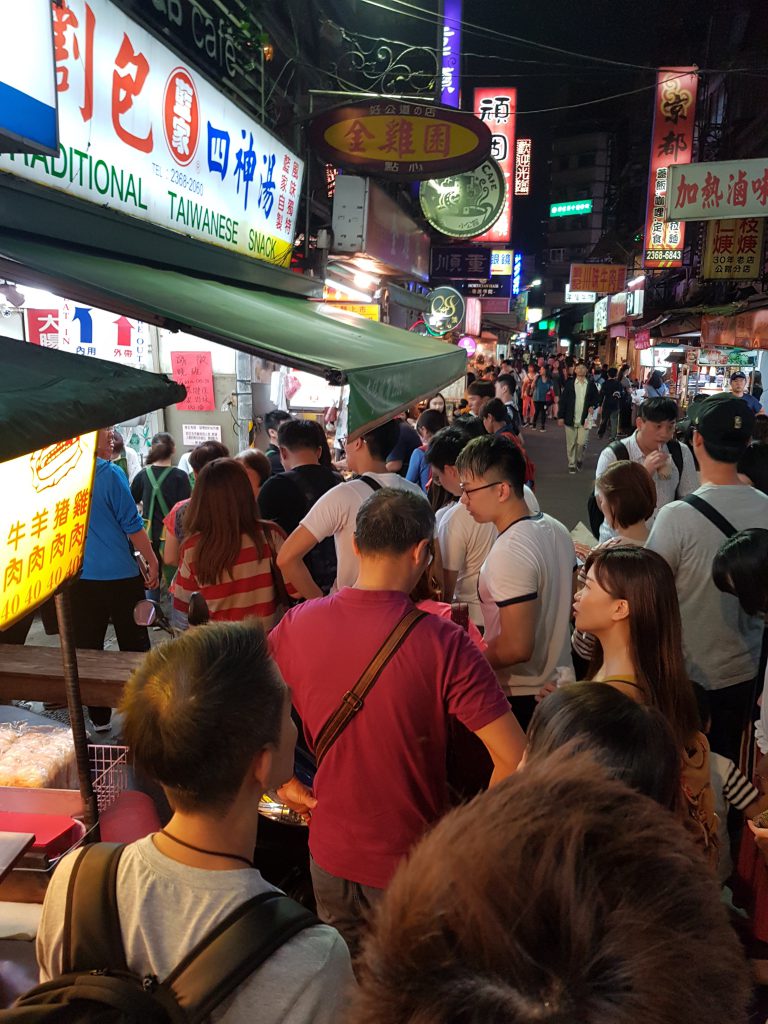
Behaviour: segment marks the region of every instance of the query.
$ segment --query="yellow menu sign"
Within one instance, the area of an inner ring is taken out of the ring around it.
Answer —
[[[4,495],[0,508],[0,579],[3,585],[0,600],[0,628],[6,628],[47,599],[63,581],[76,575],[82,566],[93,479],[96,436],[94,432],[48,446],[37,451],[0,464],[0,494]]]

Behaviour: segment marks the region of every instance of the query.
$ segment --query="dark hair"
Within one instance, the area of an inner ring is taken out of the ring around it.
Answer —
[[[752,433],[752,445],[768,445],[768,416],[756,416]]]
[[[677,421],[679,413],[678,406],[675,400],[669,397],[654,397],[645,400],[641,403],[637,415],[644,420],[655,423],[659,423],[667,421]]]
[[[478,397],[491,398],[495,397],[495,383],[487,381],[475,381],[467,387],[467,394]]]
[[[272,475],[272,467],[269,458],[260,449],[247,449],[237,454],[236,459],[258,475],[262,485]]]
[[[501,373],[496,380],[496,384],[499,384],[507,386],[511,394],[514,394],[516,387],[516,382],[514,377],[508,373]]]
[[[436,398],[438,398],[442,401],[443,405],[442,410],[436,410],[438,411],[442,411],[444,415],[446,412],[446,401],[444,395],[440,392],[438,392],[429,399],[430,402]]]
[[[522,499],[526,468],[525,461],[517,446],[504,437],[486,435],[485,437],[472,439],[459,455],[456,465],[459,472],[467,474],[475,478],[485,477],[490,471],[495,471],[501,480],[508,483],[517,498]]]
[[[287,411],[275,409],[266,413],[264,417],[264,428],[266,431],[273,430],[277,430],[280,424],[292,418]]]
[[[751,444],[742,452],[737,465],[738,472],[748,477],[755,488],[763,493],[768,495],[768,444]],[[768,417],[756,417],[756,423],[763,419],[768,423]]]
[[[702,869],[700,854],[676,818],[618,780],[608,778],[588,753],[561,751],[517,773],[441,819],[400,866],[377,909],[373,929],[366,942],[350,1019],[367,1024],[574,1024],[636,1024],[640,1021],[686,1024],[746,1024],[752,985],[744,952],[730,924],[715,875]]]
[[[425,539],[431,539],[434,533],[435,516],[430,504],[423,496],[398,488],[381,488],[365,501],[357,512],[355,528],[355,540],[360,554],[404,554]]]
[[[128,681],[121,704],[123,734],[136,764],[167,790],[172,807],[186,811],[226,809],[236,796],[254,757],[261,751],[279,743],[286,688],[269,653],[266,636],[260,628],[246,624],[214,623],[187,631],[173,642],[149,651]]]
[[[199,445],[190,452],[188,461],[191,468],[195,474],[199,473],[205,465],[217,458],[228,458],[230,453],[226,445],[220,442],[214,441],[208,441]]]
[[[424,430],[433,435],[446,426],[446,418],[445,413],[437,410],[428,409],[420,414],[416,423],[416,430]]]
[[[318,424],[313,421],[302,419],[289,419],[281,423],[277,432],[278,445],[292,452],[300,450],[307,450],[314,451],[325,444],[324,433],[321,439],[318,433]]]
[[[725,464],[733,465],[737,467],[747,449],[750,445],[750,438],[746,437],[740,442],[734,445],[727,445],[709,441],[694,424],[694,428],[701,438],[702,445],[707,454],[713,461]]]
[[[482,420],[489,416],[497,423],[508,423],[508,414],[506,406],[501,399],[493,398],[486,402],[481,409],[480,416]]]
[[[747,614],[754,616],[768,613],[768,529],[752,528],[738,532],[723,542],[713,560],[712,573],[714,583],[720,591],[735,596]]]
[[[112,439],[113,453],[122,454],[125,450],[125,443],[124,439],[119,431],[115,429],[112,432]]]
[[[444,428],[434,435],[426,448],[425,457],[427,463],[441,471],[448,465],[454,466],[460,453],[470,440],[470,435],[463,429],[455,425],[455,420],[453,425]]]
[[[150,449],[145,458],[145,464],[150,465],[170,458],[175,453],[175,443],[172,435],[166,432],[159,432],[152,437]]]
[[[584,567],[588,573],[591,568],[598,585],[613,598],[626,600],[629,608],[629,656],[635,670],[637,684],[646,703],[659,709],[669,723],[680,749],[689,746],[698,729],[698,718],[691,684],[686,671],[682,648],[682,628],[674,576],[667,562],[657,552],[631,545],[594,550],[589,556]],[[602,648],[598,641],[588,671],[589,677],[593,679],[603,662]]]
[[[614,379],[618,376],[618,371],[616,367],[610,366],[607,372],[608,379]]]
[[[655,511],[657,497],[655,483],[650,475],[641,463],[622,460],[611,464],[605,472],[596,481],[595,485],[609,505],[613,519],[620,528],[626,528],[651,518]]]
[[[484,436],[486,432],[481,418],[472,414],[467,412],[458,414],[453,417],[451,425],[452,426],[461,428],[470,438]]]
[[[573,741],[577,741],[571,749],[588,749],[611,775],[670,810],[676,810],[680,801],[680,751],[665,717],[655,708],[640,704],[612,686],[602,682],[582,682],[561,687],[538,704],[529,727],[527,764],[531,764]]]
[[[700,727],[702,732],[707,733],[711,725],[711,703],[708,691],[700,683],[694,682],[692,684],[695,698],[700,720]]]
[[[204,466],[198,477],[184,519],[184,528],[188,544],[193,540],[196,546],[195,556],[197,581],[202,585],[211,585],[221,581],[225,574],[229,575],[242,548],[243,535],[250,537],[259,552],[266,543],[258,517],[252,489],[243,465],[236,459],[218,459]]]
[[[372,459],[379,461],[385,461],[397,444],[399,437],[401,420],[391,420],[362,435],[362,439],[366,444]]]

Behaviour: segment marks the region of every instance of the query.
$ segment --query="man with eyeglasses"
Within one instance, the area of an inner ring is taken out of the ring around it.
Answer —
[[[573,542],[564,525],[542,512],[531,514],[524,497],[525,461],[517,448],[505,438],[495,437],[476,438],[461,451],[456,462],[464,506],[477,523],[494,523],[499,535],[480,569],[478,589],[485,626],[486,655],[510,701],[511,707],[521,726],[526,729],[535,708],[535,696],[543,684],[552,680],[556,667],[570,665],[569,626],[576,563]]]

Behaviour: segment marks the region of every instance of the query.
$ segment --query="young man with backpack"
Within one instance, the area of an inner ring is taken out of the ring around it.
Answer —
[[[323,430],[317,423],[302,419],[292,419],[282,423],[278,430],[278,448],[285,471],[266,480],[260,489],[258,503],[261,517],[276,522],[289,535],[294,531],[318,500],[332,488],[343,482],[340,474],[321,462],[323,446],[327,448]],[[305,558],[305,564],[312,578],[324,594],[328,593],[336,577],[337,561],[333,539],[329,536],[314,547]]]
[[[692,454],[686,445],[682,445],[674,439],[675,426],[678,416],[677,402],[670,398],[653,398],[643,402],[639,408],[635,433],[622,441],[614,441],[603,450],[597,463],[596,478],[600,477],[613,462],[625,460],[641,463],[654,479],[657,496],[656,513],[647,523],[649,530],[660,508],[689,494],[700,485]],[[590,497],[589,506],[590,523],[594,531],[599,526],[599,539],[601,543],[616,535],[596,511],[596,494]]]
[[[355,585],[359,567],[353,546],[354,527],[357,510],[370,495],[382,487],[397,488],[413,492],[426,502],[426,498],[418,484],[412,483],[396,472],[387,472],[386,460],[397,442],[400,431],[399,420],[391,420],[353,440],[347,440],[346,457],[348,468],[359,476],[330,490],[320,497],[283,544],[278,554],[277,562],[285,580],[305,599],[323,597],[323,591],[313,579],[303,559],[321,542],[333,537],[337,560],[337,575],[332,590]]]
[[[314,1024],[341,1020],[352,979],[349,954],[341,936],[270,885],[253,866],[261,794],[291,780],[296,731],[292,721],[290,693],[269,653],[263,632],[245,624],[221,623],[194,630],[148,654],[127,685],[123,704],[124,734],[136,764],[162,787],[174,813],[165,828],[119,850],[119,862],[109,844],[97,844],[66,857],[56,870],[47,891],[37,943],[41,982],[50,982],[73,970],[82,975],[77,985],[79,1015],[66,1020],[177,1021],[203,1022],[215,1010],[215,1019],[226,1024]],[[314,801],[294,780],[279,790],[281,798],[306,811]],[[31,993],[26,994],[26,1021],[50,1019],[50,1009],[30,1010]],[[184,972],[177,967],[201,944],[205,952]],[[66,989],[72,979],[61,979],[53,987]],[[226,930],[236,912],[240,923]],[[60,993],[59,1005],[74,992]]]

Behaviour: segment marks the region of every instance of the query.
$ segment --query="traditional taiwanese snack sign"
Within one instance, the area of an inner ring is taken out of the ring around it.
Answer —
[[[0,600],[0,628],[6,628],[47,599],[63,581],[76,575],[81,569],[84,550],[94,468],[96,432],[49,445],[40,450],[0,464],[0,492],[8,498],[0,504],[0,572],[2,576],[2,596]]]
[[[703,264],[703,275],[704,279],[725,280],[753,280],[759,276],[762,266],[764,220],[759,218],[713,220],[707,226],[707,236]]]
[[[336,166],[353,169],[358,172],[395,180],[423,180],[475,168],[487,158],[491,149],[491,133],[485,125],[470,113],[431,105],[393,102],[368,102],[332,108],[317,115],[311,122],[309,136],[312,147],[320,157]]]

